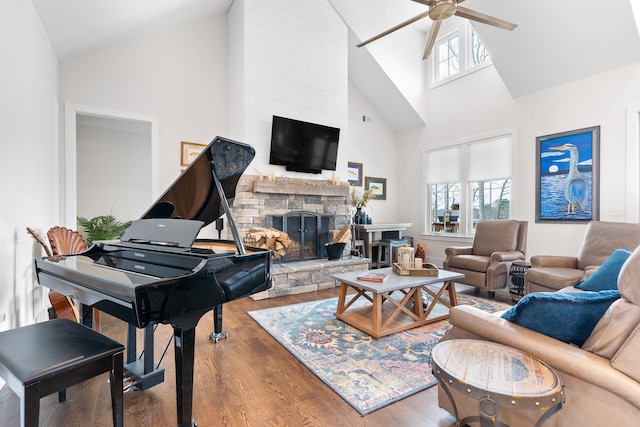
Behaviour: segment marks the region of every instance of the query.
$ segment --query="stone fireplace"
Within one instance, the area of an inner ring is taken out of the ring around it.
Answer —
[[[267,223],[269,218],[274,218],[278,216],[290,215],[294,212],[305,212],[305,224],[318,219],[322,222],[329,221],[326,225],[328,231],[348,225],[350,216],[349,187],[346,183],[335,185],[329,181],[278,177],[272,181],[253,175],[243,175],[238,184],[235,197],[232,206],[233,215],[239,232],[242,236],[250,229],[256,227],[278,227]]]
[[[245,235],[249,229],[259,227],[272,227],[287,232],[292,240],[298,240],[297,246],[289,247],[284,258],[274,260],[274,265],[272,270],[274,285],[272,289],[255,295],[256,299],[287,295],[327,288],[336,286],[332,274],[348,271],[368,270],[370,260],[366,258],[349,257],[350,246],[348,243],[343,259],[338,261],[328,260],[324,244],[330,241],[330,230],[337,230],[350,223],[349,187],[347,183],[334,184],[330,181],[277,177],[273,181],[253,175],[243,175],[237,185],[236,194],[231,207],[235,223],[241,236]]]

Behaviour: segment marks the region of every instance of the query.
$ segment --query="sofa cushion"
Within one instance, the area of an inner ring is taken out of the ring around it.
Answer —
[[[640,246],[633,251],[633,252],[627,261],[623,265],[618,278],[618,289],[622,297],[634,304],[640,306],[640,287],[638,284],[640,281]]]
[[[640,382],[640,363],[638,363],[638,354],[640,354],[640,324],[633,331],[612,359],[611,364],[613,368],[622,372],[635,380]]]
[[[585,350],[597,354],[610,360],[620,348],[625,341],[640,322],[640,307],[625,300],[624,298],[620,298],[611,305],[596,325],[593,331],[582,347]]]
[[[491,258],[487,256],[467,255],[458,255],[450,259],[448,267],[452,267],[481,272],[485,272],[490,264]]]
[[[597,270],[591,274],[586,279],[575,286],[580,289],[590,291],[614,290],[617,289],[618,276],[623,265],[631,255],[631,251],[627,249],[618,249],[613,252]]]
[[[620,295],[616,289],[608,291],[594,292],[589,291],[581,292],[541,292],[525,295],[517,304],[506,311],[502,317],[519,325],[559,340],[579,346],[583,345],[600,319],[610,306]]]

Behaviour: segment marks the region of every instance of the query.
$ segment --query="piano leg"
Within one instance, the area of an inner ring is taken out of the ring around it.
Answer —
[[[210,334],[209,339],[216,343],[221,339],[227,338],[228,334],[227,332],[222,332],[223,308],[223,304],[218,304],[213,309],[213,315],[214,331]]]
[[[94,318],[93,317],[93,308],[90,306],[84,304],[80,304],[82,309],[80,314],[82,322],[83,325],[93,329]]]
[[[194,371],[193,373],[194,360],[195,338],[195,327],[184,330],[174,325],[174,344],[175,356],[176,378],[176,395],[178,427],[198,427],[192,417],[193,389]]]

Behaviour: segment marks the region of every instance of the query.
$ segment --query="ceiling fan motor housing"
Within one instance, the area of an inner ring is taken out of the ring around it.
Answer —
[[[444,20],[449,18],[455,14],[457,4],[456,0],[441,0],[434,2],[429,11],[429,17],[433,20]]]

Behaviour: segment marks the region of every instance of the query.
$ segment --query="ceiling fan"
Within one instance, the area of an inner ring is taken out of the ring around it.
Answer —
[[[493,26],[510,31],[516,28],[517,25],[501,19],[459,6],[464,0],[411,0],[425,5],[429,7],[428,11],[424,12],[357,45],[357,47],[361,47],[422,19],[428,16],[433,21],[428,38],[423,57],[423,60],[429,58],[442,22],[454,15],[464,18]]]

